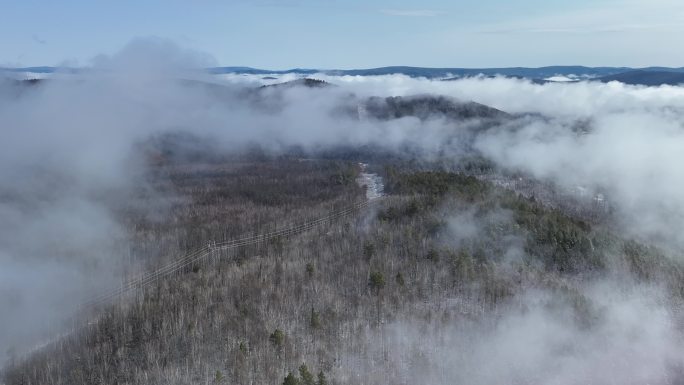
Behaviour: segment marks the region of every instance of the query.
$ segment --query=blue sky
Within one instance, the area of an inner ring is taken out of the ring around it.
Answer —
[[[116,52],[133,38],[153,36],[171,39],[182,46],[210,54],[219,65],[240,65],[276,69],[297,67],[320,68],[364,68],[391,65],[405,65],[439,67],[537,66],[560,64],[647,66],[651,65],[684,66],[684,50],[679,49],[678,39],[684,32],[684,0],[481,0],[477,1],[447,0],[408,1],[404,0],[222,0],[108,1],[64,0],[60,1],[0,0],[0,66],[70,65],[87,66],[96,55]]]

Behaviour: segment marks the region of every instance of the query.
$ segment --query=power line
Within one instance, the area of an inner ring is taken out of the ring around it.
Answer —
[[[300,234],[326,224],[353,214],[359,210],[383,199],[383,196],[373,197],[340,210],[334,211],[323,217],[306,221],[297,225],[267,233],[216,242],[212,241],[202,247],[192,251],[183,257],[128,281],[118,287],[96,296],[81,304],[76,310],[71,318],[74,323],[71,330],[60,334],[49,341],[31,349],[21,355],[26,356],[30,353],[56,342],[73,334],[87,324],[82,324],[81,315],[83,311],[96,308],[137,289],[142,289],[152,285],[158,281],[171,275],[195,263],[202,261],[216,251],[233,249],[239,247],[263,243],[279,237],[288,237]]]
[[[331,213],[323,217],[304,222],[298,225],[262,234],[217,242],[213,241],[202,247],[191,252],[184,257],[154,270],[146,273],[139,277],[132,279],[118,287],[91,299],[82,304],[78,309],[83,310],[101,305],[136,289],[141,289],[149,286],[162,279],[206,258],[215,251],[233,249],[239,247],[263,243],[279,237],[287,237],[299,234],[333,221],[350,215],[363,208],[382,199],[384,197],[375,197]]]

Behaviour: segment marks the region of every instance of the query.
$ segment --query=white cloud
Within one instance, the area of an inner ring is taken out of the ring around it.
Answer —
[[[583,314],[558,293],[531,290],[516,297],[509,306],[501,304],[496,316],[486,313],[486,317],[446,322],[442,320],[431,323],[417,313],[391,323],[377,331],[371,331],[367,337],[369,347],[366,360],[369,364],[360,370],[361,382],[373,383],[375,379],[390,383],[466,384],[544,384],[565,385],[588,384],[672,384],[684,362],[681,349],[681,335],[675,326],[677,319],[662,302],[663,294],[656,288],[635,285],[634,289],[625,289],[619,284],[604,282],[595,284],[586,283],[577,296],[587,305]],[[377,356],[388,362],[383,365],[372,365]]]
[[[426,157],[445,149],[457,151],[461,138],[453,135],[468,127],[441,120],[426,122],[408,118],[387,122],[357,121],[330,114],[353,93],[359,96],[388,96],[433,93],[480,102],[512,113],[539,112],[550,119],[524,119],[479,136],[477,147],[500,164],[513,167],[566,184],[575,183],[609,187],[609,199],[638,221],[625,221],[624,226],[675,238],[684,221],[684,168],[684,128],[684,87],[632,87],[616,83],[536,84],[521,80],[476,78],[445,82],[397,76],[357,77],[316,76],[341,86],[322,89],[290,89],[272,103],[277,105],[268,114],[229,94],[233,87],[257,85],[262,76],[224,77],[239,85],[228,84],[225,98],[217,98],[203,88],[183,87],[175,81],[177,67],[185,68],[205,59],[159,42],[146,46],[138,43],[100,63],[113,72],[85,74],[82,79],[47,83],[38,92],[26,94],[22,99],[0,104],[0,126],[7,128],[0,146],[0,177],[13,183],[4,187],[23,197],[46,194],[54,199],[28,213],[16,209],[11,202],[0,202],[0,241],[3,274],[30,275],[36,260],[49,259],[52,242],[40,243],[34,233],[50,234],[52,240],[83,233],[87,223],[88,237],[74,237],[71,246],[77,256],[119,228],[105,208],[92,200],[93,192],[126,190],[132,183],[130,161],[131,144],[152,134],[183,129],[214,136],[228,148],[256,140],[270,146],[297,144],[308,146],[345,143],[359,144],[376,143],[389,147],[409,143],[424,150]],[[58,297],[86,286],[76,278],[67,279],[70,287],[63,287],[65,278],[46,270],[29,277],[28,282],[40,279]],[[46,307],[27,303],[14,310],[11,321],[32,318],[52,319],[56,315],[51,309],[62,303],[49,297]],[[67,191],[55,191],[49,178],[37,178],[33,173],[37,168],[63,177],[71,183]],[[567,129],[577,118],[591,121],[591,131],[580,137]],[[7,345],[25,334],[17,332],[12,336],[0,335],[0,344]],[[10,290],[31,294],[32,289],[17,281]],[[0,308],[0,315],[11,314]],[[131,65],[136,76],[130,78]]]

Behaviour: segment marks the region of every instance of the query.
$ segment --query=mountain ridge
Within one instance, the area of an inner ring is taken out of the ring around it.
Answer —
[[[274,70],[244,66],[221,66],[205,68],[211,74],[225,74],[229,73],[248,74],[305,74],[322,73],[334,75],[373,75],[404,74],[409,76],[432,77],[475,75],[502,75],[527,77],[541,75],[545,76],[562,75],[575,75],[579,76],[586,75],[603,76],[634,71],[650,71],[684,73],[684,67],[664,67],[660,66],[638,67],[620,67],[602,66],[596,67],[576,65],[557,65],[553,66],[529,67],[516,66],[512,67],[482,67],[478,68],[458,67],[429,67],[407,66],[388,66],[369,68],[341,69],[309,68],[295,68]],[[76,72],[85,69],[74,67],[42,66],[30,66],[28,67],[0,67],[0,71],[11,72],[33,72],[37,73]]]
[[[209,74],[218,75],[232,74],[245,75],[294,75],[307,76],[315,74],[322,74],[332,76],[368,76],[403,75],[415,78],[422,78],[444,80],[457,80],[463,78],[483,76],[488,77],[501,76],[511,78],[526,79],[538,84],[544,84],[550,82],[558,82],[553,77],[563,77],[570,81],[580,81],[584,80],[604,82],[617,81],[632,85],[656,86],[663,85],[678,85],[684,82],[684,67],[662,67],[656,66],[639,68],[621,67],[554,66],[536,67],[463,68],[443,68],[400,66],[392,66],[364,69],[326,69],[296,68],[281,70],[264,69],[242,66],[227,66],[204,68]],[[38,66],[34,67],[0,67],[0,76],[4,73],[14,75],[19,74],[36,74],[41,77],[55,73],[74,74],[89,70],[86,68]]]
[[[430,78],[486,75],[498,75],[531,78],[544,78],[559,75],[574,75],[580,77],[600,77],[635,71],[653,71],[679,73],[684,73],[684,67],[645,67],[641,68],[625,67],[598,67],[574,66],[517,67],[476,68],[446,67],[441,68],[431,67],[391,66],[365,69],[306,69],[298,68],[282,70],[272,70],[247,67],[215,67],[207,69],[212,74],[226,74],[230,73],[243,74],[303,74],[322,73],[332,75],[364,76],[402,74],[413,77],[426,77]]]

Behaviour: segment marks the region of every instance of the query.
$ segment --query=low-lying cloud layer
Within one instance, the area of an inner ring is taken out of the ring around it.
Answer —
[[[525,171],[538,178],[548,179],[568,188],[582,187],[594,191],[604,191],[624,220],[625,229],[640,234],[678,243],[683,242],[677,228],[684,218],[684,199],[680,193],[684,187],[684,170],[679,166],[684,150],[684,88],[671,86],[651,87],[631,86],[618,83],[603,83],[584,82],[568,84],[552,83],[541,85],[524,80],[500,78],[471,78],[452,81],[435,81],[411,78],[401,75],[369,77],[338,77],[322,75],[317,76],[355,94],[389,96],[423,94],[445,95],[464,101],[472,100],[519,116],[494,128],[480,132],[473,138],[473,147],[501,167],[516,171]],[[397,143],[405,141],[415,144],[428,155],[442,150],[456,155],[461,153],[466,144],[452,139],[463,132],[463,124],[436,120],[421,124],[405,120],[393,121],[388,130]],[[364,128],[359,134],[372,141],[379,125]],[[334,123],[320,130],[334,130]]]
[[[501,168],[524,172],[568,187],[579,186],[605,193],[621,219],[622,229],[679,247],[684,241],[678,230],[684,223],[684,169],[680,166],[684,152],[684,87],[645,88],[612,83],[534,84],[524,80],[497,78],[474,78],[451,81],[434,81],[403,76],[356,77],[314,76],[337,86],[316,88],[296,87],[256,89],[267,81],[255,76],[211,76],[195,69],[209,65],[212,59],[159,40],[140,40],[113,56],[97,58],[93,69],[78,75],[62,76],[30,87],[7,83],[0,87],[0,181],[0,346],[26,348],[20,345],[64,316],[92,290],[118,282],[128,232],[113,214],[145,180],[146,162],[135,146],[155,135],[187,131],[209,139],[228,152],[255,143],[276,152],[296,145],[311,151],[341,145],[372,145],[385,150],[404,152],[407,147],[425,159],[457,163],[466,152],[478,151]],[[562,319],[550,322],[542,309],[533,307],[529,313],[508,316],[494,335],[481,337],[470,358],[463,357],[463,364],[491,354],[504,365],[520,353],[514,349],[499,351],[497,347],[517,334],[543,326],[523,356],[529,367],[522,372],[533,372],[557,348],[567,352],[568,360],[557,361],[540,383],[567,383],[559,379],[572,370],[599,383],[610,378],[591,377],[598,368],[575,364],[573,356],[627,354],[624,361],[602,363],[617,368],[630,368],[649,361],[648,370],[676,361],[678,350],[669,337],[672,331],[660,309],[646,309],[636,288],[633,299],[622,299],[606,313],[606,325],[596,336],[608,336],[607,345],[588,339],[573,340]],[[406,96],[435,94],[484,104],[514,115],[482,127],[483,119],[450,120],[438,115],[428,120],[409,116],[385,121],[364,116],[363,106],[368,96]],[[505,369],[480,383],[517,375]],[[552,346],[534,340],[547,338],[559,342]],[[637,314],[647,314],[649,319],[638,322]],[[642,379],[659,379],[644,371]],[[614,343],[609,339],[617,332],[621,338]],[[626,377],[617,383],[634,382]]]
[[[462,322],[444,325],[438,318],[431,322],[419,318],[399,321],[367,335],[369,349],[360,366],[350,370],[371,383],[490,384],[555,384],[560,385],[583,384],[672,384],[681,379],[684,363],[681,346],[682,341],[676,318],[669,307],[661,302],[663,295],[657,288],[637,285],[628,289],[614,282],[591,283],[573,298],[582,298],[582,306],[578,307],[571,297],[532,290],[521,294],[492,314]],[[455,306],[450,312],[463,312],[462,306]],[[351,365],[357,357],[346,357]]]

